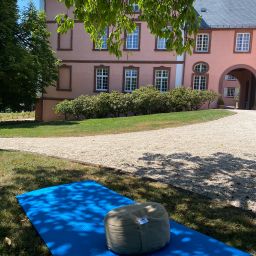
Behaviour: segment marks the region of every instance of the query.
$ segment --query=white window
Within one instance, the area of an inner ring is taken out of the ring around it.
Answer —
[[[106,28],[104,35],[101,37],[102,43],[101,47],[97,47],[95,44],[95,49],[100,50],[104,50],[108,49],[107,45],[108,33],[108,28]]]
[[[224,88],[224,95],[225,97],[229,97],[234,98],[234,97],[239,95],[239,90],[241,90],[237,87],[238,88],[234,87],[226,87],[228,88]]]
[[[205,63],[199,63],[195,65],[194,68],[194,72],[199,73],[204,73],[208,72],[208,65]]]
[[[160,50],[166,50],[166,38],[163,38],[157,37],[157,49]]]
[[[124,78],[124,91],[127,92],[131,92],[137,88],[138,86],[138,69],[132,68],[126,68],[124,72],[125,77]]]
[[[207,88],[207,77],[204,75],[194,75],[193,82],[193,89],[196,90],[206,90]]]
[[[238,52],[249,52],[250,50],[250,35],[251,37],[250,33],[237,33],[236,36],[236,44],[235,51]]]
[[[231,75],[226,75],[225,78],[226,81],[237,81],[237,78],[235,76]]]
[[[140,28],[137,24],[135,31],[133,33],[127,34],[126,39],[126,49],[137,50],[139,49],[139,40],[140,32]]]
[[[162,92],[167,91],[169,86],[169,70],[157,70],[159,69],[155,70],[155,79],[154,84],[155,82],[155,87]]]
[[[233,87],[228,87],[227,90],[227,97],[234,97],[235,95],[235,88]]]
[[[201,34],[197,34],[196,39],[196,46],[195,51],[198,52],[208,52],[209,50],[209,34],[207,33],[199,33]]]
[[[237,33],[236,36],[236,52],[248,52],[250,51],[250,47],[251,35],[250,33]]]
[[[96,68],[96,73],[95,71],[96,76],[95,80],[96,84],[96,91],[108,91],[109,79],[109,69],[106,67],[98,67],[100,68]]]

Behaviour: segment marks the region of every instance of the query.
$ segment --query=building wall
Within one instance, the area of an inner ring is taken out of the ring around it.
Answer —
[[[139,86],[142,86],[154,83],[153,78],[154,68],[159,67],[165,67],[170,68],[170,78],[169,87],[172,88],[178,87],[182,84],[187,87],[192,87],[193,67],[196,62],[205,62],[209,65],[209,69],[207,73],[208,79],[208,89],[224,94],[224,88],[228,87],[233,83],[232,87],[244,86],[240,81],[235,83],[223,80],[225,75],[240,67],[247,68],[256,76],[256,36],[255,29],[221,29],[203,30],[199,32],[210,33],[210,46],[209,53],[193,53],[192,55],[186,54],[184,63],[184,56],[177,56],[174,52],[160,51],[155,51],[156,38],[150,32],[147,27],[146,23],[137,21],[141,25],[140,47],[140,51],[123,51],[122,57],[118,59],[107,51],[97,51],[93,49],[93,44],[89,36],[84,30],[83,24],[76,22],[74,30],[69,32],[65,35],[58,35],[56,31],[58,26],[54,20],[57,13],[64,13],[71,15],[73,11],[68,10],[56,0],[46,0],[45,5],[45,9],[47,14],[48,26],[51,35],[50,42],[58,57],[66,67],[71,69],[70,87],[65,90],[58,90],[58,84],[54,87],[49,87],[43,97],[43,109],[42,120],[47,121],[57,119],[52,109],[57,102],[64,99],[72,99],[83,94],[95,95],[94,84],[94,67],[102,65],[109,67],[110,72],[109,77],[109,91],[117,90],[122,92],[123,84],[123,68],[130,66],[139,68]],[[252,41],[250,53],[234,53],[235,36],[237,32],[251,32]],[[235,105],[233,98],[223,97],[226,105]],[[247,81],[245,77],[242,81]],[[243,77],[247,75],[244,72]]]
[[[72,99],[83,94],[95,94],[94,85],[94,68],[101,65],[108,66],[110,71],[109,78],[109,92],[114,90],[123,91],[123,68],[131,66],[139,68],[138,86],[153,85],[154,68],[161,67],[170,68],[170,76],[169,87],[172,88],[181,84],[183,74],[182,70],[183,62],[183,56],[177,56],[172,52],[155,50],[156,38],[149,31],[146,23],[140,22],[136,22],[141,25],[140,38],[140,51],[123,51],[122,57],[118,60],[114,55],[110,55],[108,51],[99,51],[93,49],[93,43],[88,35],[84,30],[83,24],[76,22],[74,30],[65,35],[57,35],[57,25],[53,18],[59,13],[65,13],[70,14],[64,6],[55,0],[47,0],[45,5],[47,16],[48,28],[51,33],[50,42],[58,57],[62,61],[62,65],[66,65],[72,69],[71,86],[71,90],[62,91],[58,90],[58,86],[54,87],[48,87],[43,97],[48,102],[51,100],[55,102],[65,98]],[[43,109],[43,120],[49,121],[56,117],[48,107]],[[178,77],[176,74],[176,65],[179,64],[177,73]],[[60,49],[60,46],[65,49],[67,50]]]
[[[191,55],[187,54],[186,59],[184,77],[184,85],[188,87],[192,86],[193,65],[198,62],[204,62],[208,63],[209,67],[208,76],[209,74],[208,83],[208,89],[213,90],[222,94],[224,93],[223,85],[224,79],[225,72],[232,67],[239,66],[245,66],[252,67],[252,69],[256,69],[256,31],[251,29],[224,29],[214,30],[209,31],[203,30],[199,32],[210,32],[210,49],[209,53],[195,53],[195,52]],[[234,53],[235,36],[238,31],[244,32],[248,31],[252,33],[252,37],[251,52],[247,53]],[[220,87],[220,82],[222,84]]]

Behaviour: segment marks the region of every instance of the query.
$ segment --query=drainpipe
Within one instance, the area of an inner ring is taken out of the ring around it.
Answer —
[[[180,64],[176,64],[176,75],[175,84],[175,88],[181,87],[183,85],[184,79],[184,72],[185,58],[186,54],[184,53],[181,55],[177,55],[176,60],[177,61],[181,61],[184,63]],[[184,31],[182,32],[183,36],[183,42],[184,40]]]

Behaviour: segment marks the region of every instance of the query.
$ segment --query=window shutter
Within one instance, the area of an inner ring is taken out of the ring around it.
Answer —
[[[228,88],[224,88],[224,97],[227,97],[228,92]]]
[[[235,96],[238,96],[240,92],[240,88],[238,87],[236,88],[235,89]]]

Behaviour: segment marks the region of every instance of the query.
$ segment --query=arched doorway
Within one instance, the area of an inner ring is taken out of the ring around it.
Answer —
[[[220,78],[219,87],[219,92],[222,96],[224,100],[226,106],[230,106],[232,107],[237,106],[241,109],[256,109],[256,70],[248,65],[236,65],[229,68],[224,71]]]

